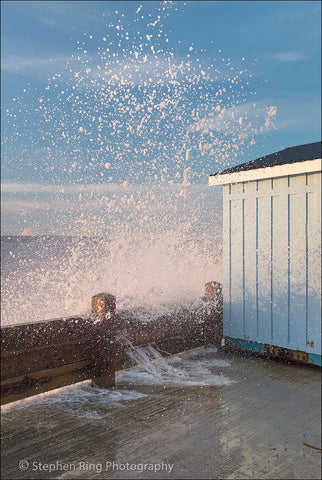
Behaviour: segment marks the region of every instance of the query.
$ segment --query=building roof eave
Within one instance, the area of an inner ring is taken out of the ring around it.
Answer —
[[[209,185],[211,186],[245,182],[274,178],[283,177],[291,175],[298,175],[308,173],[314,173],[321,172],[321,158],[312,160],[302,161],[267,167],[233,172],[225,174],[214,174],[209,176]]]

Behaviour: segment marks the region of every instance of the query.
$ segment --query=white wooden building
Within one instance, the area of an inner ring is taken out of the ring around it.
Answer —
[[[226,170],[210,175],[209,185],[223,185],[223,235],[224,257],[223,261],[224,335],[228,342],[242,348],[321,365],[321,141],[311,144],[296,146]]]

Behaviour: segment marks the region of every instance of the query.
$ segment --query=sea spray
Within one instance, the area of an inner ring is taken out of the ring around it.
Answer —
[[[130,358],[134,365],[138,365],[141,371],[147,373],[153,377],[153,383],[162,383],[166,378],[170,381],[176,380],[179,381],[187,378],[187,374],[182,370],[171,366],[169,362],[151,345],[143,346],[134,346],[129,340],[124,337],[119,337],[118,340],[120,342],[125,346],[127,355]]]
[[[94,421],[99,420],[103,417],[112,415],[112,408],[116,407],[121,408],[127,405],[127,402],[136,401],[147,396],[146,394],[132,389],[106,389],[95,386],[89,381],[85,381],[77,384],[64,387],[21,400],[2,406],[1,411],[2,415],[9,413],[13,410],[17,411],[30,408],[36,408],[39,413],[43,408],[46,412],[46,422],[48,422],[48,412],[51,408],[56,409],[60,407],[63,415],[74,416],[85,419],[87,421]]]
[[[213,279],[220,281],[222,276],[220,263],[222,246],[220,237],[221,227],[220,211],[214,218],[213,204],[220,210],[221,199],[217,197],[217,204],[206,197],[206,190],[198,189],[198,195],[186,199],[154,191],[154,200],[149,195],[138,191],[134,198],[145,205],[141,210],[125,210],[126,222],[117,217],[109,217],[110,212],[102,212],[100,219],[103,223],[101,230],[97,227],[93,236],[84,235],[86,229],[78,231],[81,235],[58,237],[31,237],[2,239],[3,274],[2,279],[2,323],[7,324],[41,320],[65,316],[90,313],[90,298],[101,290],[111,293],[117,297],[117,308],[134,308],[141,307],[164,311],[165,306],[189,302],[204,295],[204,283]],[[91,217],[84,217],[84,222],[90,230]],[[214,224],[209,220],[217,218]]]
[[[75,52],[66,64],[66,68],[49,76],[44,90],[29,87],[14,99],[3,130],[2,155],[3,177],[16,178],[16,183],[4,185],[8,198],[5,207],[17,232],[57,235],[65,235],[60,244],[51,238],[30,237],[22,250],[21,243],[4,249],[5,274],[2,280],[2,323],[28,322],[89,312],[91,296],[102,290],[116,295],[119,307],[145,306],[153,308],[187,301],[202,296],[204,282],[221,279],[221,197],[207,188],[207,175],[234,162],[263,137],[263,133],[274,125],[277,107],[255,102],[254,61],[243,58],[236,66],[218,50],[215,57],[192,44],[184,46],[171,38],[171,21],[184,14],[184,6],[170,2],[146,3],[132,11],[126,1],[116,10],[109,9],[96,20],[102,34],[94,39],[89,31],[75,43]]]
[[[152,345],[142,346],[133,346],[128,340],[123,338],[123,343],[127,346],[126,353],[137,367],[121,372],[117,377],[117,384],[146,385],[174,385],[189,386],[222,385],[233,383],[235,382],[225,375],[222,370],[230,366],[229,361],[214,358],[214,354],[217,350],[212,347],[205,349],[201,349],[170,357],[163,357]]]

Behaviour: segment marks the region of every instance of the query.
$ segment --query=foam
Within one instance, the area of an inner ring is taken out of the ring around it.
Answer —
[[[135,368],[121,372],[117,377],[117,383],[136,385],[164,385],[191,386],[228,385],[236,382],[223,373],[222,369],[226,369],[231,365],[228,361],[214,358],[212,354],[216,351],[212,349],[199,350],[167,358],[162,357],[159,352],[150,345],[143,347],[134,347],[130,343],[127,352],[131,359],[136,362],[139,366]],[[211,353],[211,358],[206,357]]]

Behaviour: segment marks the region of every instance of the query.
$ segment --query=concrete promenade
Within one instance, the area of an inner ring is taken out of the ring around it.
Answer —
[[[114,401],[102,401],[102,395],[96,396],[95,391],[82,396],[81,388],[76,386],[57,394],[46,394],[43,400],[35,398],[2,408],[2,479],[40,479],[55,478],[104,479],[164,479],[321,479],[321,451],[305,446],[304,442],[321,449],[321,370],[316,367],[286,364],[254,357],[247,357],[211,351],[203,354],[202,350],[194,353],[193,360],[197,366],[205,361],[209,370],[214,362],[213,373],[236,382],[217,385],[140,385],[123,381],[114,390]],[[228,365],[221,367],[219,359],[227,360]],[[187,353],[180,356],[183,365]],[[119,394],[122,401],[116,401]]]

